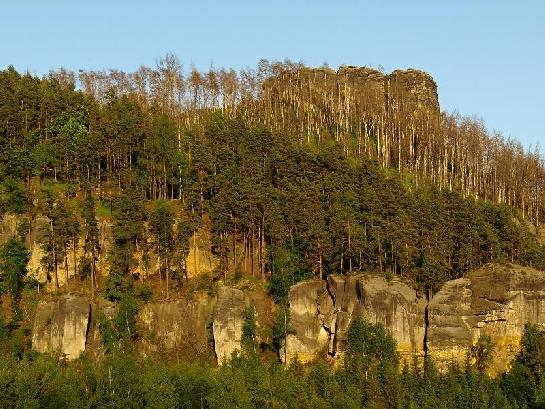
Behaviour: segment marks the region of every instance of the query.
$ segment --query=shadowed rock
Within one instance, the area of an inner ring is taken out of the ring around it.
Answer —
[[[207,350],[209,341],[208,326],[211,318],[215,303],[215,298],[202,295],[193,300],[182,299],[168,302],[152,303],[145,306],[139,315],[140,320],[146,329],[153,335],[154,339],[167,349],[181,349],[195,353],[201,353]],[[149,345],[156,348],[158,345]]]

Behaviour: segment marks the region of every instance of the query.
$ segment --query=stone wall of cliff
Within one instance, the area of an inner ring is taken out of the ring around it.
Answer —
[[[288,295],[291,323],[284,350],[279,354],[282,360],[308,362],[321,357],[340,361],[346,348],[348,326],[355,316],[361,315],[370,322],[383,324],[396,341],[401,358],[411,363],[413,358],[420,360],[427,354],[434,360],[440,369],[452,362],[463,364],[469,350],[483,334],[489,336],[496,346],[489,372],[493,375],[506,371],[519,351],[525,323],[534,323],[545,331],[545,273],[530,268],[513,265],[490,264],[462,278],[448,282],[428,301],[410,286],[398,279],[387,281],[383,276],[370,274],[330,275],[327,280],[311,280],[298,283],[291,288]],[[213,351],[218,362],[222,362],[240,348],[245,308],[255,308],[259,336],[271,327],[274,306],[263,287],[244,284],[237,288],[221,284],[215,294],[195,294],[192,298],[146,304],[139,314],[138,322],[148,335],[140,343],[141,352],[184,350],[194,355]],[[90,322],[95,309],[107,310],[113,307],[103,301],[92,305],[84,296],[66,295],[55,300],[41,302],[37,308],[33,333],[33,348],[40,352],[61,353],[71,360],[79,357],[82,352],[98,344],[99,335]]]
[[[467,277],[447,282],[429,302],[408,285],[395,279],[389,282],[383,276],[359,274],[349,276],[329,275],[327,284],[315,281],[300,282],[290,290],[289,299],[294,332],[288,336],[286,356],[288,362],[296,357],[303,362],[319,357],[341,358],[345,349],[347,330],[353,318],[359,314],[370,322],[383,324],[396,341],[401,358],[415,358],[420,359],[428,353],[441,370],[451,362],[463,364],[469,350],[478,340],[481,335],[489,335],[496,346],[489,371],[493,375],[507,370],[520,349],[521,338],[526,323],[533,323],[545,330],[545,273],[530,268],[512,265],[491,264],[471,273]]]

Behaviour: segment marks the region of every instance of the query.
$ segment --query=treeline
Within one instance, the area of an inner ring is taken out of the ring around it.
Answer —
[[[58,282],[58,265],[63,265],[68,280],[68,259],[74,257],[75,275],[92,278],[95,290],[97,279],[96,259],[101,255],[109,257],[111,295],[121,287],[119,277],[132,275],[136,269],[135,250],[154,251],[159,258],[160,279],[188,277],[184,257],[189,253],[189,240],[200,226],[209,225],[212,235],[212,251],[219,260],[218,277],[236,269],[266,279],[270,274],[272,291],[281,298],[289,286],[303,277],[368,270],[403,276],[434,292],[442,283],[489,261],[510,261],[545,269],[545,251],[536,238],[525,211],[477,198],[472,194],[432,183],[418,183],[410,171],[399,172],[373,157],[348,155],[344,141],[326,139],[316,144],[301,143],[291,127],[275,129],[248,118],[240,112],[242,101],[226,106],[229,96],[218,93],[219,108],[198,106],[180,116],[174,109],[170,91],[154,91],[143,99],[137,89],[125,89],[108,82],[108,92],[94,96],[73,90],[73,77],[62,71],[43,79],[18,74],[12,67],[0,73],[0,132],[1,212],[21,215],[19,230],[23,238],[41,214],[49,220],[42,245],[47,255],[43,261],[52,281]],[[101,215],[113,219],[113,243],[106,255],[97,225],[96,212],[100,204]],[[155,72],[162,89],[168,86],[172,68],[162,68]],[[76,250],[82,236],[85,256],[77,260]],[[175,64],[170,57],[160,64]],[[205,98],[199,90],[197,101]]]
[[[521,350],[510,371],[494,379],[486,375],[487,366],[494,351],[494,345],[486,339],[480,339],[476,346],[468,351],[466,363],[462,367],[452,366],[446,373],[439,373],[430,360],[422,366],[399,362],[394,341],[380,324],[372,325],[357,318],[351,325],[348,335],[348,348],[344,361],[336,369],[325,361],[303,366],[296,361],[287,367],[275,361],[267,361],[248,346],[220,368],[208,366],[198,362],[176,362],[159,357],[138,358],[130,349],[115,350],[97,362],[88,355],[74,362],[67,362],[59,358],[28,352],[21,354],[4,355],[0,361],[0,405],[4,408],[109,408],[129,407],[224,409],[239,408],[406,408],[437,409],[488,408],[492,409],[539,408],[544,404],[544,339],[534,326],[528,325],[522,340]]]
[[[435,81],[427,74],[417,70],[395,71],[389,75],[367,67],[342,67],[337,71],[324,67],[316,69],[309,68],[300,63],[260,61],[256,69],[246,68],[239,71],[212,68],[203,73],[193,67],[187,73],[174,55],[165,55],[154,68],[142,67],[131,74],[116,70],[102,71],[81,71],[76,75],[63,69],[48,76],[63,85],[69,86],[78,83],[84,93],[105,104],[113,94],[117,96],[132,95],[146,111],[154,106],[174,119],[179,133],[186,129],[202,130],[202,119],[211,111],[219,110],[229,118],[240,117],[248,124],[261,125],[272,131],[290,131],[299,143],[313,145],[333,140],[341,143],[346,156],[373,158],[384,166],[397,168],[402,173],[411,173],[416,183],[432,183],[449,190],[456,189],[467,195],[509,205],[521,210],[523,216],[535,223],[540,223],[544,216],[545,169],[538,145],[526,152],[520,143],[497,133],[489,134],[479,119],[440,112]],[[19,108],[32,110],[26,101]]]

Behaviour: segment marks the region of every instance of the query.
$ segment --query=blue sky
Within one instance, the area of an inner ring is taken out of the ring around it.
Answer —
[[[386,1],[382,2],[301,0],[237,1],[122,1],[0,0],[0,69],[12,64],[19,70],[42,74],[61,65],[74,70],[112,68],[132,70],[142,64],[150,65],[167,52],[174,52],[188,67],[191,63],[204,70],[213,63],[217,67],[255,66],[260,58],[301,60],[310,65],[320,65],[326,61],[333,67],[343,64],[381,66],[388,72],[394,69],[412,67],[428,71],[437,80],[442,109],[481,116],[489,127],[521,141],[526,146],[540,142],[545,151],[545,132],[541,121],[545,116],[545,1],[525,1],[460,0],[452,1]]]

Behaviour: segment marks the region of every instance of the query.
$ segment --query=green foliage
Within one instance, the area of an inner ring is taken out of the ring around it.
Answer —
[[[475,362],[475,366],[478,371],[482,373],[486,371],[491,362],[493,358],[494,350],[495,346],[490,336],[486,335],[481,335],[478,340],[476,344],[471,348],[471,355]]]
[[[12,307],[15,312],[21,291],[23,287],[29,256],[28,251],[19,238],[12,237],[1,246],[0,251],[0,278],[1,288],[9,293],[12,301]]]
[[[11,178],[6,178],[0,185],[0,214],[3,212],[19,215],[23,214],[28,211],[30,204],[28,194],[24,185],[16,180]]]
[[[114,225],[112,229],[113,239],[113,244],[112,249],[109,255],[110,269],[106,285],[106,295],[109,299],[118,301],[122,298],[124,294],[130,291],[132,287],[132,270],[137,266],[137,262],[134,258],[138,242],[142,241],[143,233],[143,227],[142,222],[144,215],[142,200],[140,196],[137,192],[129,191],[116,201],[116,206],[114,218]]]
[[[102,311],[97,314],[97,322],[98,326],[103,342],[104,348],[106,352],[112,352],[114,349],[118,340],[118,338],[114,324]]]
[[[73,362],[64,362],[48,355],[3,356],[0,362],[0,407],[54,407],[58,408],[109,407],[128,407],[234,408],[284,408],[288,409],[341,408],[413,408],[434,409],[483,408],[492,409],[539,408],[543,401],[543,382],[530,383],[522,363],[517,362],[511,372],[499,379],[493,379],[471,367],[461,370],[454,365],[444,373],[439,373],[429,361],[421,368],[406,366],[399,371],[391,351],[391,343],[378,325],[372,325],[358,319],[351,326],[349,339],[357,344],[348,352],[365,358],[370,365],[358,366],[347,360],[344,366],[336,369],[325,362],[319,362],[305,367],[295,364],[287,368],[277,362],[265,363],[255,354],[239,356],[218,368],[208,366],[201,363],[191,364],[138,357],[131,352],[112,348],[104,358],[96,362],[85,357]],[[533,334],[529,334],[526,346],[531,347]],[[385,341],[382,351],[380,341]]]
[[[290,331],[290,323],[291,319],[289,306],[285,305],[277,305],[274,318],[274,322],[272,330],[272,335],[273,347],[279,354],[285,346],[286,339]]]
[[[291,286],[309,276],[308,268],[305,264],[303,258],[297,250],[291,250],[285,246],[275,246],[270,249],[271,259],[271,269],[273,273],[268,285],[270,294],[277,303],[285,303],[287,299],[288,291]]]
[[[242,333],[241,342],[243,349],[247,352],[252,353],[256,353],[256,346],[257,326],[255,314],[255,306],[250,306],[244,309],[244,319],[242,327]]]
[[[369,369],[375,366],[382,368],[389,366],[397,367],[398,363],[398,358],[395,341],[392,337],[381,324],[371,324],[358,315],[351,322],[348,330],[346,351],[345,356],[345,366],[348,372],[355,376],[360,375]]]
[[[358,315],[353,320],[350,325],[348,332],[347,345],[347,356],[362,356],[371,361],[375,359],[381,361],[387,361],[391,363],[397,363],[396,343],[392,337],[381,324],[371,324]]]
[[[138,334],[136,319],[139,308],[137,300],[130,294],[124,294],[120,300],[118,306],[117,314],[111,318],[106,317],[103,313],[99,313],[97,317],[97,321],[100,333],[102,337],[106,352],[112,353],[117,349],[124,351],[133,349],[133,341],[137,340]]]
[[[153,296],[153,292],[152,288],[148,285],[141,286],[138,292],[138,296],[146,303],[152,300]]]

